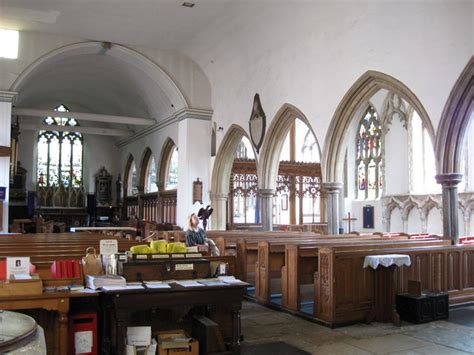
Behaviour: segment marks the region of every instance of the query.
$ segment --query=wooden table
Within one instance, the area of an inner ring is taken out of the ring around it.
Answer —
[[[70,230],[72,232],[91,232],[89,233],[97,232],[106,234],[107,232],[118,233],[116,232],[121,232],[125,234],[132,234],[132,236],[135,236],[137,232],[137,228],[131,227],[71,227]]]
[[[59,342],[59,354],[68,354],[68,314],[70,306],[70,298],[81,297],[86,297],[97,296],[97,293],[86,293],[54,292],[47,292],[39,295],[10,297],[0,297],[0,309],[7,310],[38,309],[44,309],[50,311],[58,311],[58,316],[57,320],[59,332],[58,336]]]
[[[193,314],[199,313],[213,319],[218,323],[224,338],[228,344],[233,353],[240,354],[240,338],[241,334],[240,323],[240,315],[242,300],[248,284],[244,283],[237,285],[191,287],[187,288],[172,283],[170,289],[154,289],[109,291],[101,293],[101,307],[104,313],[102,351],[107,354],[125,354],[125,348],[126,330],[128,325],[135,325],[132,320],[133,312],[140,311],[145,311],[159,318],[161,314],[169,314],[170,310],[175,309],[182,313],[183,319],[190,310]],[[115,329],[111,329],[111,324],[115,324]],[[198,312],[195,307],[200,308]]]

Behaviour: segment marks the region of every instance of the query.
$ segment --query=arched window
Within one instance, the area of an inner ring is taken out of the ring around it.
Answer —
[[[435,157],[432,142],[427,130],[424,126],[420,117],[415,110],[411,117],[410,126],[411,132],[412,168],[411,187],[410,192],[414,194],[435,193],[440,193],[440,185],[437,184],[435,179],[436,171]]]
[[[178,180],[178,150],[176,146],[173,149],[167,164],[166,174],[165,189],[168,190],[176,189],[177,188]]]
[[[321,174],[319,149],[317,143],[316,138],[311,129],[301,119],[296,119],[290,128],[287,135],[280,155],[279,174],[277,179],[276,194],[274,200],[274,210],[273,212],[275,224],[295,224],[314,223],[320,221],[320,196]]]
[[[371,200],[380,198],[381,196],[383,178],[381,173],[382,155],[382,134],[381,123],[377,113],[374,107],[370,106],[365,113],[358,126],[356,140],[356,157],[357,199],[367,199]]]
[[[135,161],[132,161],[130,166],[130,170],[128,174],[127,189],[127,196],[132,196],[138,194],[138,190],[137,186],[138,182],[137,171]]]
[[[148,164],[146,168],[145,183],[145,193],[149,193],[158,191],[157,184],[157,175],[155,159],[152,155],[148,161]]]
[[[77,187],[82,186],[83,178],[83,168],[82,164],[83,152],[83,139],[82,134],[78,132],[74,132],[74,128],[80,125],[74,118],[66,118],[60,117],[60,112],[70,112],[64,105],[59,105],[54,110],[58,112],[58,117],[47,117],[43,120],[43,124],[49,126],[47,130],[39,131],[37,147],[38,151],[37,168],[37,180],[40,185],[45,186],[62,185],[68,187]]]

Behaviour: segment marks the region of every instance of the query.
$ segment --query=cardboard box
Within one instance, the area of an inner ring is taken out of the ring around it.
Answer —
[[[0,281],[0,297],[9,297],[20,296],[35,295],[39,295],[43,293],[43,283],[37,274],[31,274],[32,280],[10,280],[4,282]]]
[[[158,342],[158,355],[199,355],[199,343],[197,340],[190,337],[186,334],[184,330],[173,330],[171,331],[159,331],[156,335]],[[175,341],[176,338],[188,338],[192,339],[188,342],[179,341]]]

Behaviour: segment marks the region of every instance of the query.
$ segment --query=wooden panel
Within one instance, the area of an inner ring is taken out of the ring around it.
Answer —
[[[11,152],[11,148],[9,147],[4,146],[0,146],[0,157],[9,157]]]

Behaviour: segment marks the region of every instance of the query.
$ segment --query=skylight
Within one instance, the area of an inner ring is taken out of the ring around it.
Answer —
[[[18,52],[19,32],[15,30],[0,29],[0,58],[18,59]]]

